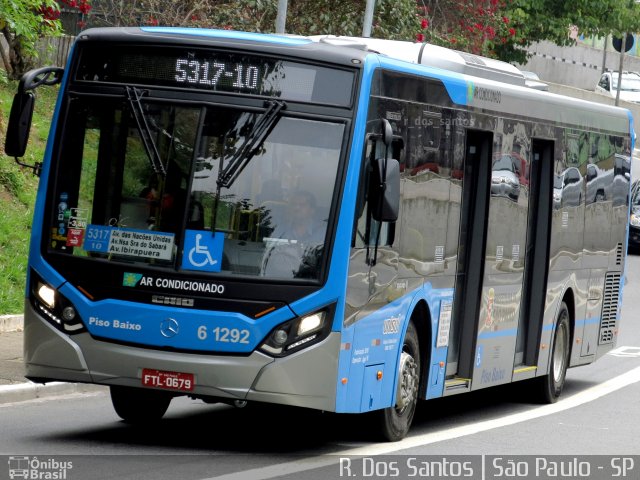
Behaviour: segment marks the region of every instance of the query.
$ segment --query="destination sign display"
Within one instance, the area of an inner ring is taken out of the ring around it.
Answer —
[[[219,93],[231,93],[275,97],[287,100],[347,106],[351,103],[355,75],[353,71],[303,63],[245,53],[237,53],[200,49],[156,47],[137,47],[133,46],[109,48],[92,45],[83,49],[75,76],[76,82],[93,82],[161,86],[194,89]]]

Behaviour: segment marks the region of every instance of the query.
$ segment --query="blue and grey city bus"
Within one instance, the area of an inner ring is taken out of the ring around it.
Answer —
[[[36,86],[61,84],[44,160],[33,168],[41,175],[31,241],[25,309],[25,375],[34,382],[65,381],[108,385],[116,413],[129,423],[162,418],[173,396],[185,395],[211,402],[266,402],[343,413],[372,413],[383,439],[399,440],[409,432],[417,402],[522,380],[543,402],[555,402],[563,388],[567,368],[590,363],[613,348],[618,334],[629,202],[632,119],[628,111],[527,88],[522,73],[510,64],[420,43],[333,37],[300,37],[182,28],[89,29],[77,37],[66,68],[46,67],[24,75],[14,100],[5,151],[16,158],[24,155]]]

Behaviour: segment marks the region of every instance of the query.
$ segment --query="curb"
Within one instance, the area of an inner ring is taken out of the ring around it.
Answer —
[[[52,382],[45,385],[30,382],[14,384],[0,386],[0,404],[14,403],[59,396],[80,393],[88,393],[105,391],[109,388],[101,385],[57,382]]]
[[[24,327],[24,318],[22,314],[18,315],[4,315],[0,316],[0,333],[18,331],[22,331]]]

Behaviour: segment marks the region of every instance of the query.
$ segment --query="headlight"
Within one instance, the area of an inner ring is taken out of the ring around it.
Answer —
[[[52,310],[55,306],[55,290],[46,284],[39,282],[36,291],[37,295],[42,302]]]
[[[67,333],[79,333],[86,330],[75,308],[69,300],[39,277],[34,271],[31,271],[31,302],[36,311],[57,328]]]
[[[286,322],[273,329],[259,348],[263,352],[276,357],[281,357],[302,349],[319,342],[325,338],[330,331],[334,308],[330,307]]]
[[[299,323],[297,332],[298,336],[303,336],[309,333],[320,329],[324,322],[326,316],[326,312],[322,311],[308,316],[302,317]]]
[[[630,224],[633,226],[640,227],[640,218],[639,216],[635,214],[631,214],[630,219]]]

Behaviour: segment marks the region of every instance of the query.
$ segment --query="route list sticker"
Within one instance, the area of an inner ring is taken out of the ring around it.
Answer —
[[[174,243],[174,235],[162,232],[152,232],[144,230],[115,228],[110,226],[88,225],[84,242],[84,250],[109,254],[123,255],[171,261]]]

